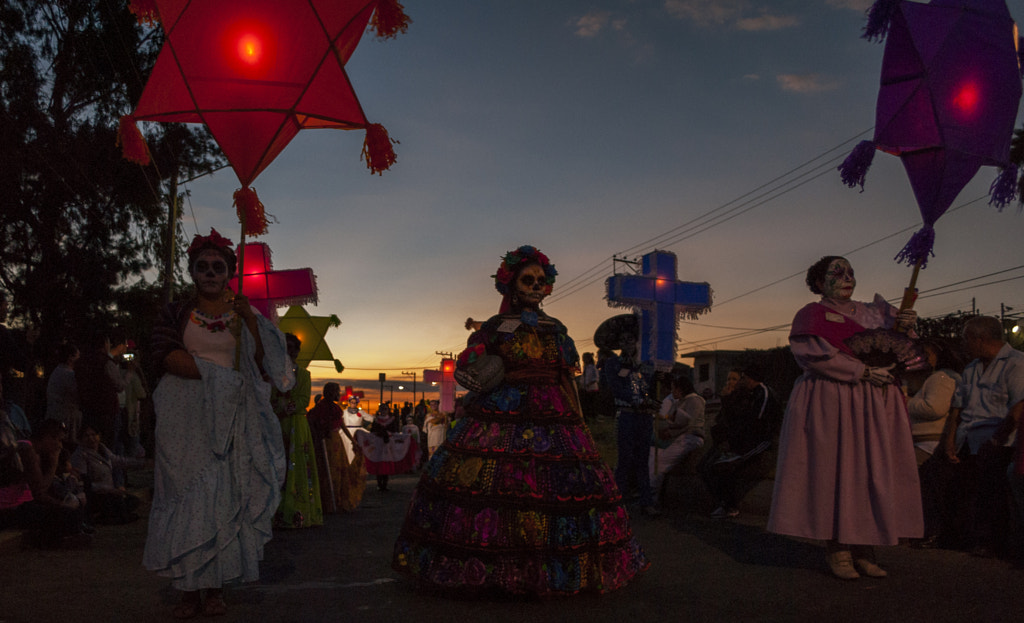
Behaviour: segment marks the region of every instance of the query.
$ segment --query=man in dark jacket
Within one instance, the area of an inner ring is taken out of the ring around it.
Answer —
[[[711,430],[714,446],[703,459],[698,470],[706,486],[719,505],[712,513],[713,518],[736,517],[739,513],[738,504],[750,489],[769,474],[776,460],[773,450],[781,423],[783,411],[776,397],[764,383],[761,371],[749,366],[743,370],[731,400],[723,404],[723,408]]]

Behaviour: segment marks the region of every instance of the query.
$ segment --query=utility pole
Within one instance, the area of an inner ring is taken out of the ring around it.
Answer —
[[[403,371],[402,374],[405,375],[411,375],[413,379],[413,386],[412,390],[413,396],[413,401],[414,405],[417,402],[416,397],[416,384],[417,374],[415,371],[411,372]]]

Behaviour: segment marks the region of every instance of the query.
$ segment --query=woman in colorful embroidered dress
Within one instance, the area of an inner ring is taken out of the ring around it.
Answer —
[[[496,288],[504,295],[501,311],[470,336],[468,347],[457,359],[457,379],[474,392],[466,397],[465,416],[458,419],[428,464],[416,490],[394,550],[393,567],[431,589],[539,595],[567,595],[585,591],[605,592],[620,588],[650,564],[634,536],[611,470],[603,463],[583,420],[573,382],[580,360],[563,324],[539,310],[540,301],[551,292],[556,272],[545,255],[533,247],[525,246],[506,254],[496,276]],[[503,370],[479,372],[482,363],[493,363],[499,357]]]
[[[163,375],[153,395],[156,417],[155,485],[143,562],[145,567],[172,579],[172,586],[184,592],[182,602],[173,610],[176,618],[191,618],[201,613],[211,616],[225,613],[222,586],[233,581],[256,581],[264,544],[272,537],[272,517],[278,505],[286,467],[280,424],[270,404],[271,385],[285,391],[295,383],[282,332],[253,309],[243,295],[234,296],[227,285],[237,266],[231,242],[212,230],[209,237],[196,236],[188,251],[189,271],[197,289],[194,297],[169,304],[162,312],[152,339],[154,359],[163,367]]]
[[[280,419],[284,443],[287,453],[287,470],[281,504],[275,516],[274,528],[298,528],[322,526],[324,521],[313,441],[306,413],[311,394],[311,374],[307,369],[295,363],[301,348],[301,340],[289,332],[286,336],[288,352],[296,377],[296,382],[292,389],[286,392],[274,391],[272,395],[275,411]]]
[[[792,352],[805,373],[798,379],[791,394],[782,427],[773,499],[767,529],[776,533],[827,541],[827,561],[833,574],[842,579],[856,579],[862,573],[875,578],[887,575],[875,562],[873,545],[895,545],[901,537],[920,537],[923,528],[918,477],[909,419],[902,393],[890,370],[893,366],[875,367],[860,361],[846,341],[864,330],[896,327],[909,330],[916,322],[916,314],[910,310],[899,313],[878,294],[870,304],[850,300],[856,283],[849,261],[837,256],[825,256],[808,270],[806,281],[812,292],[823,298],[800,309],[793,322],[790,337]]]

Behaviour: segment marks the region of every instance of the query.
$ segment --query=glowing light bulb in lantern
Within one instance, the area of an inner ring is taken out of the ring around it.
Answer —
[[[966,116],[973,116],[977,109],[980,102],[980,92],[978,87],[974,82],[969,82],[956,89],[953,104],[957,111]]]
[[[259,63],[263,55],[263,48],[262,41],[254,34],[248,33],[241,36],[238,41],[237,49],[240,60],[245,63],[251,65],[255,65]]]

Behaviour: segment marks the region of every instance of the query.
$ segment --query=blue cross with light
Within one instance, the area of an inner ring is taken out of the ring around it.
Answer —
[[[692,319],[710,310],[712,302],[711,288],[708,283],[685,282],[677,280],[677,256],[670,252],[656,250],[642,257],[642,273],[638,275],[614,275],[606,281],[607,300],[610,306],[636,309],[640,310],[641,344],[641,360],[653,362],[657,370],[670,371],[675,361],[678,326],[677,318],[684,315]]]

